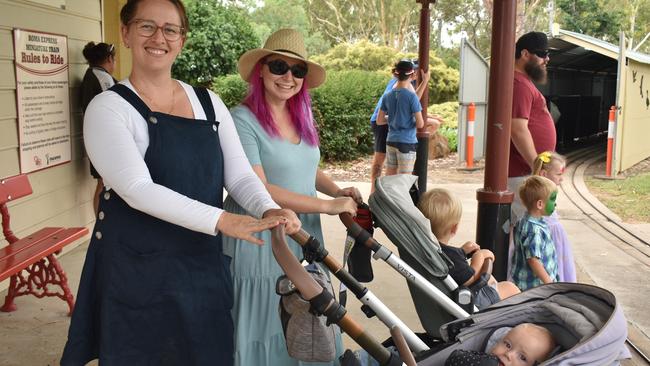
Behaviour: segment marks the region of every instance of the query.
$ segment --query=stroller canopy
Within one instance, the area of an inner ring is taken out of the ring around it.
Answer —
[[[426,273],[441,279],[446,277],[448,273],[448,266],[442,258],[440,246],[437,240],[431,231],[429,222],[414,204],[409,192],[419,177],[412,175],[401,174],[378,178],[375,183],[375,192],[369,197],[369,203],[372,213],[390,240],[399,248],[401,258],[404,256],[404,251],[417,260],[426,272],[420,274],[426,277]]]
[[[630,358],[630,354],[624,344],[627,337],[627,325],[626,320],[612,293],[601,288],[585,284],[567,283],[553,283],[534,288],[504,300],[467,319],[459,320],[444,325],[441,329],[441,333],[446,340],[456,343],[443,350],[418,362],[419,366],[442,365],[451,352],[457,349],[488,351],[485,347],[491,334],[498,329],[504,327],[512,327],[525,322],[534,323],[545,327],[550,330],[560,348],[551,358],[541,364],[558,366],[579,365],[618,365],[622,359]]]

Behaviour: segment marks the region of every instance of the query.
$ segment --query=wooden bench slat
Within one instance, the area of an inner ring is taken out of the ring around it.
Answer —
[[[0,249],[0,258],[8,257],[9,256],[14,255],[19,252],[46,239],[51,236],[56,234],[65,229],[62,227],[47,227],[39,230],[19,240],[19,241]]]
[[[0,281],[5,279],[18,272],[24,268],[61,249],[66,245],[82,237],[88,233],[87,228],[80,227],[60,230],[46,238],[42,238],[37,242],[30,245],[26,246],[21,250],[15,253],[12,253],[5,257],[0,257]],[[11,245],[20,245],[22,241],[28,239],[23,239]]]

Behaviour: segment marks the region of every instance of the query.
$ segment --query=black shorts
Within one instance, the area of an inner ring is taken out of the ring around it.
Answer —
[[[375,123],[373,123],[372,126],[374,137],[374,151],[380,153],[386,153],[386,143],[388,132],[388,125],[378,125]]]

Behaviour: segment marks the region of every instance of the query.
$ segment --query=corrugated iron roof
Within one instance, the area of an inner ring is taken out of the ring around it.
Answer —
[[[590,50],[611,58],[618,59],[619,48],[618,46],[602,40],[586,35],[566,30],[559,29],[559,35],[557,35],[549,40],[550,46],[553,47],[554,40],[557,39],[570,43],[574,43],[572,39],[581,41],[580,44],[585,43],[590,44],[593,46]],[[650,55],[635,51],[629,50],[624,54],[629,58],[641,63],[650,64]]]

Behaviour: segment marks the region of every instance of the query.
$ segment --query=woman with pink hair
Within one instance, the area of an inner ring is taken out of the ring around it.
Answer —
[[[335,215],[345,212],[355,215],[357,203],[363,201],[358,190],[351,187],[342,189],[318,168],[320,157],[318,133],[314,123],[308,89],[319,86],[325,79],[325,72],[322,67],[308,60],[302,38],[296,30],[282,28],[271,35],[263,47],[248,51],[239,58],[238,67],[241,77],[249,83],[249,93],[242,103],[231,110],[240,139],[253,169],[265,184],[273,199],[282,207],[294,210],[298,215],[304,229],[323,243],[320,219],[320,213]],[[235,365],[298,365],[302,363],[288,355],[278,310],[279,296],[275,291],[276,281],[283,273],[272,255],[269,232],[258,235],[267,245],[254,248],[237,239],[224,238],[224,254],[232,258],[231,272],[233,277],[234,295],[233,317],[235,324]],[[233,212],[245,212],[234,200],[226,199],[225,208]],[[298,243],[290,241],[291,250],[300,260],[304,256]],[[342,353],[340,334],[337,338],[337,354]],[[332,198],[328,199],[317,198],[317,191]],[[335,361],[325,364],[339,364]]]

